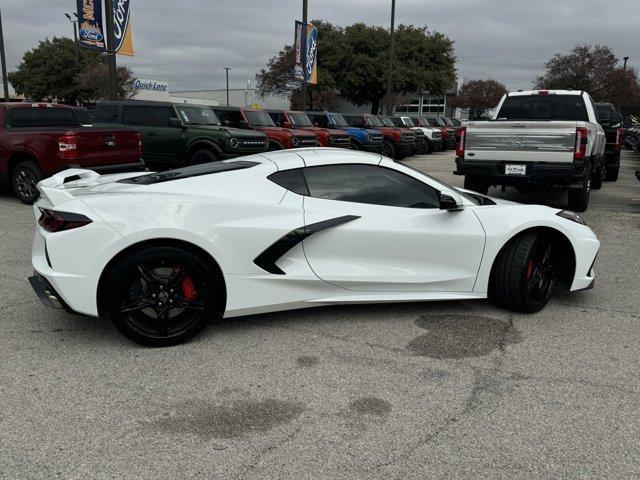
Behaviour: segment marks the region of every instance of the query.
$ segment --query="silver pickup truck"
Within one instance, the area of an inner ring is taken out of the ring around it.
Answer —
[[[465,176],[465,188],[486,194],[490,185],[515,187],[520,191],[526,191],[545,186],[568,188],[568,202],[571,209],[582,212],[587,208],[591,188],[600,188],[604,166],[605,133],[598,121],[594,103],[589,94],[582,91],[560,90],[513,91],[505,95],[496,109],[493,119],[489,121],[471,121],[459,130],[456,152],[456,174]]]

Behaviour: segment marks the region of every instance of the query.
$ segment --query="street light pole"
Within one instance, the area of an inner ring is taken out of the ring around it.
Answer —
[[[77,27],[78,19],[74,20],[69,13],[65,13],[65,15],[73,25],[74,39],[75,50],[76,54],[76,58],[79,63],[80,55],[79,46],[78,31]],[[75,14],[73,15],[77,17],[77,13],[73,13]]]
[[[385,110],[389,109],[389,105],[391,101],[392,85],[393,78],[394,56],[394,52],[395,36],[394,32],[395,16],[395,0],[392,0],[391,18],[390,29],[390,39],[389,58],[388,73],[387,90],[386,94],[387,98],[387,105],[385,106]],[[391,114],[393,112],[386,111],[387,114]]]
[[[4,101],[7,102],[9,101],[8,83],[6,65],[6,63],[3,34],[2,25],[1,11],[0,13],[0,60],[2,72],[3,89],[4,97]]]
[[[107,49],[108,75],[108,94],[109,100],[117,100],[117,70],[115,45],[114,22],[114,15],[112,1],[105,2]]]
[[[307,55],[306,40],[305,43],[305,47],[302,52],[303,77],[302,82],[302,110],[305,111],[307,103],[307,83],[306,79],[307,71]],[[307,30],[306,32],[308,21],[308,0],[303,0],[303,5],[302,20],[303,26],[302,36],[305,40],[307,37]]]
[[[226,72],[226,105],[229,106],[230,106],[229,94],[229,72],[230,68],[228,67],[223,67]]]

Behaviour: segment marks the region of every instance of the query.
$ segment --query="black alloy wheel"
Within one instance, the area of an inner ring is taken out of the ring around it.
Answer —
[[[224,309],[224,288],[220,274],[213,271],[198,257],[189,252],[173,247],[156,247],[133,254],[112,271],[106,284],[108,315],[118,330],[132,340],[141,344],[155,347],[173,345],[188,340],[198,333],[215,317],[220,318]]]
[[[36,163],[31,161],[25,161],[20,163],[13,169],[11,179],[14,192],[21,201],[26,204],[32,204],[39,198],[39,192],[37,188],[37,184],[43,177],[42,173]]]

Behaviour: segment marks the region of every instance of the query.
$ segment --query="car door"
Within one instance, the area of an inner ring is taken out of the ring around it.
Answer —
[[[375,292],[469,292],[473,290],[484,247],[485,233],[471,207],[455,211],[439,210],[439,191],[401,167],[354,164],[341,164],[310,167],[303,169],[310,194],[304,198],[305,227],[310,234],[303,241],[304,250],[311,267],[320,278],[345,289]]]
[[[169,124],[169,118],[179,118],[172,106],[146,106],[145,118],[146,134],[149,139],[149,152],[157,161],[167,164],[174,164],[183,162],[186,147],[186,138],[183,127]]]

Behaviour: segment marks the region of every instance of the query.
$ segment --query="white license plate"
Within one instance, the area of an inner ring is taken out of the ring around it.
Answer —
[[[506,164],[505,167],[505,175],[526,175],[526,165],[510,164]]]

